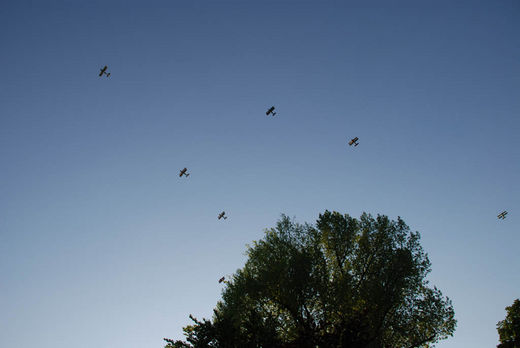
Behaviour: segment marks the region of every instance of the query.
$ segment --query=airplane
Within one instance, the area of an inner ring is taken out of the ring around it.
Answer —
[[[191,173],[185,173],[187,172],[187,168],[183,168],[180,172],[179,177],[182,177],[184,174],[187,178],[190,174]]]
[[[107,77],[111,76],[109,75],[111,74],[106,72],[107,68],[106,64],[102,69],[100,69],[99,77],[103,76],[104,73],[106,76]]]
[[[507,214],[509,213],[506,211],[501,212],[498,216],[497,214],[498,219],[505,219]]]
[[[221,212],[218,216],[219,221],[221,218],[227,219],[227,217],[225,215],[225,211]]]
[[[273,105],[266,113],[267,116],[269,116],[269,114],[272,114],[273,118],[276,114],[276,112],[274,112],[275,108]]]
[[[360,138],[356,137],[354,138],[349,141],[349,145],[352,146],[354,143],[354,146],[358,146],[359,145],[358,141],[359,139]]]
[[[219,283],[220,283],[224,282],[225,278],[224,275],[223,277],[219,279]]]

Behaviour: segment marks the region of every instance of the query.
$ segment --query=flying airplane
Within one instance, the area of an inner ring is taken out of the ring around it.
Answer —
[[[359,145],[358,141],[359,139],[360,138],[356,137],[354,138],[349,141],[349,145],[352,146],[354,143],[354,146],[358,146]]]
[[[224,275],[223,277],[219,279],[219,283],[220,283],[224,282],[225,278]]]
[[[185,173],[187,172],[187,168],[183,168],[180,172],[179,177],[182,177],[184,174],[187,178],[190,174],[191,173]]]
[[[221,212],[218,216],[219,221],[221,218],[227,219],[227,217],[225,215],[225,211]]]
[[[99,77],[103,76],[104,73],[106,76],[107,77],[111,76],[109,75],[111,74],[106,72],[107,68],[106,64],[102,69],[100,69]]]
[[[272,114],[273,118],[276,114],[276,112],[274,112],[275,108],[273,105],[266,113],[267,116],[269,116],[269,114]]]
[[[509,213],[506,211],[501,212],[498,216],[497,214],[498,219],[505,219],[507,214]]]

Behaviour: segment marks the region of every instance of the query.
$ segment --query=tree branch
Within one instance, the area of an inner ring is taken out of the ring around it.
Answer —
[[[409,347],[410,348],[415,348],[419,347],[423,344],[428,342],[429,341],[433,340],[436,336],[436,334],[433,335]]]

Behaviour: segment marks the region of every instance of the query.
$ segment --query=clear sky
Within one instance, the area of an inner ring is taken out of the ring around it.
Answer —
[[[422,235],[421,242],[433,265],[429,280],[453,300],[458,326],[454,336],[437,347],[493,347],[499,342],[495,324],[506,316],[504,308],[520,297],[520,186],[520,2],[516,0],[462,1],[200,1],[34,1],[4,0],[0,2],[0,312],[0,346],[22,348],[163,347],[162,337],[180,338],[190,315],[209,318],[223,288],[217,280],[243,266],[245,245],[263,237],[263,229],[274,226],[281,213],[312,224],[326,208],[358,217],[363,211],[402,218]],[[99,68],[107,64],[111,77],[98,77]],[[177,175],[184,166],[192,173],[188,180]],[[264,113],[273,104],[278,113],[273,119]],[[350,148],[346,142],[357,135],[360,145]],[[217,214],[224,209],[230,218],[218,222]],[[496,219],[502,209],[510,212],[504,221]]]

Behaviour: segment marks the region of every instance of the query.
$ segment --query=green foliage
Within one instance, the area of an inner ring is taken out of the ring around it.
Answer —
[[[507,313],[506,318],[502,321],[497,322],[497,330],[499,334],[500,344],[496,347],[503,348],[520,348],[520,300],[516,299],[512,305],[505,308]]]
[[[326,211],[319,216],[316,226],[297,224],[284,215],[274,228],[266,230],[265,237],[247,248],[248,259],[244,267],[236,272],[223,292],[222,300],[217,303],[212,320],[199,322],[193,318],[195,325],[184,328],[188,344],[178,341],[166,347],[369,347],[426,347],[453,334],[456,326],[453,308],[449,299],[443,297],[441,291],[434,287],[430,288],[425,278],[431,269],[429,260],[419,244],[420,234],[411,232],[402,219],[391,221],[385,215],[375,218],[365,213],[358,219],[335,212]]]

